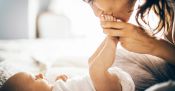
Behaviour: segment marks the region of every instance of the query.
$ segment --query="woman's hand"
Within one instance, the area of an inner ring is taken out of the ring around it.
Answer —
[[[156,39],[157,38],[153,37],[144,30],[141,28],[131,24],[122,22],[103,21],[102,20],[101,24],[103,28],[104,33],[108,34],[107,35],[119,37],[119,41],[120,41],[122,46],[126,49],[133,52],[141,53],[146,54],[150,54],[154,51],[156,44]]]

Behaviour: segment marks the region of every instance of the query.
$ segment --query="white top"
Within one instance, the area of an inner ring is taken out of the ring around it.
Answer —
[[[116,75],[118,77],[122,87],[122,91],[135,91],[135,85],[133,80],[129,74],[123,70],[117,67],[111,67],[108,71],[112,74]]]
[[[56,81],[55,83],[52,91],[96,91],[94,87],[91,79],[89,75],[85,75],[87,76],[78,77],[69,79],[65,82],[61,80]],[[122,87],[122,91],[135,91],[135,86],[133,81],[130,75],[121,69],[117,67],[111,67],[108,71],[112,74],[116,75],[119,79]]]
[[[95,91],[95,89],[92,83],[92,81],[89,75],[85,75],[87,76],[77,77],[76,77],[69,79],[65,82],[61,80],[56,81],[53,87],[53,90],[51,91]]]

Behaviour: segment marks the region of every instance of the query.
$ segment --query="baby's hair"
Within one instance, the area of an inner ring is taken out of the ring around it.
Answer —
[[[0,91],[31,91],[29,90],[28,90],[22,86],[23,85],[25,84],[20,85],[22,84],[17,83],[19,82],[23,82],[23,79],[20,78],[18,79],[17,80],[15,76],[19,74],[14,74],[16,75],[11,76],[2,86],[0,89]]]
[[[1,86],[0,91],[19,91],[15,89],[17,88],[12,84],[5,82],[7,83],[4,83],[2,87]]]

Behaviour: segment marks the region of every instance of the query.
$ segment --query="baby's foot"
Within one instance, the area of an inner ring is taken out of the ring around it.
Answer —
[[[118,20],[113,16],[109,15],[105,15],[103,13],[100,17],[100,19],[102,22],[105,21],[111,21],[116,22]]]

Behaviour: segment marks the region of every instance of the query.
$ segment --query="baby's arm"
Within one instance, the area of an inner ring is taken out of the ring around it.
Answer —
[[[119,80],[116,75],[115,77],[114,75],[113,75],[108,72],[108,68],[111,67],[115,59],[116,48],[118,40],[117,42],[115,38],[115,40],[110,37],[108,37],[104,44],[103,48],[101,50],[93,60],[93,61],[90,65],[89,69],[90,75],[96,90],[99,91],[121,91],[121,86]]]

